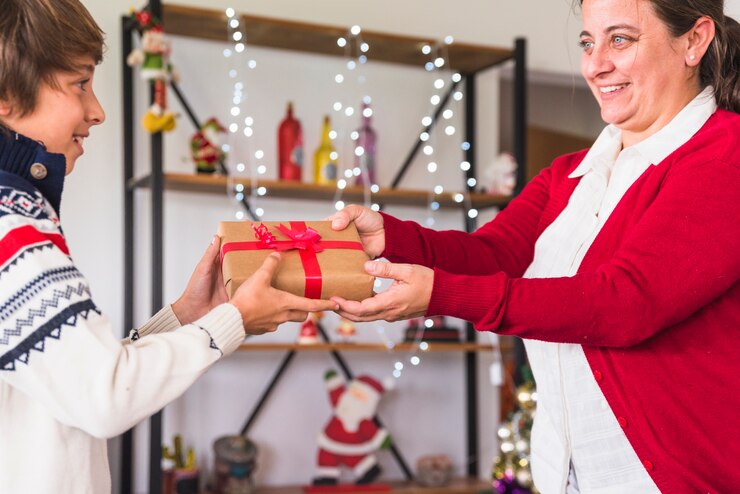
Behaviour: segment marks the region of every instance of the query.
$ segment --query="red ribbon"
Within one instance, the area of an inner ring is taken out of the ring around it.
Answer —
[[[298,250],[305,273],[305,285],[304,296],[308,298],[317,299],[321,298],[322,284],[322,276],[320,266],[316,254],[326,249],[341,249],[364,250],[362,243],[355,241],[329,240],[322,240],[320,234],[312,228],[307,228],[305,222],[290,222],[290,229],[281,224],[276,228],[290,240],[277,240],[264,224],[252,225],[258,241],[246,242],[227,242],[221,246],[221,258],[222,262],[226,254],[232,251],[274,249],[278,251]]]

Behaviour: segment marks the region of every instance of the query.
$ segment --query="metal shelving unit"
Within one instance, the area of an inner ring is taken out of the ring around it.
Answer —
[[[222,193],[234,179],[224,176],[198,176],[163,172],[164,159],[161,133],[150,135],[150,172],[144,176],[134,177],[135,110],[134,105],[134,74],[124,59],[132,49],[136,31],[128,15],[122,19],[123,85],[124,193],[124,329],[133,327],[134,291],[135,191],[140,188],[151,189],[151,312],[156,312],[163,304],[163,208],[164,190],[183,190],[198,193]],[[465,138],[471,145],[464,157],[471,165],[466,178],[475,178],[475,149],[476,75],[480,72],[508,61],[514,61],[514,157],[521,165],[517,171],[517,188],[521,188],[525,182],[526,144],[526,103],[525,39],[516,39],[513,50],[456,43],[450,46],[449,60],[453,69],[461,73],[467,96],[465,104]],[[347,29],[245,15],[241,18],[251,45],[303,52],[342,56],[337,50],[336,38],[346,33]],[[163,5],[160,0],[151,0],[147,8],[162,20],[168,33],[227,42],[226,16],[220,11],[173,5]],[[475,331],[469,323],[465,331],[465,342],[458,344],[433,344],[434,351],[458,351],[464,353],[465,364],[468,476],[475,477],[478,472],[477,352],[492,349],[475,343]],[[348,378],[352,374],[340,351],[388,351],[386,347],[321,344],[312,347],[295,345],[262,346],[246,342],[240,351],[285,351],[286,355],[243,428],[244,433],[254,420],[297,351],[325,351],[331,353]],[[434,40],[363,31],[363,38],[373,45],[373,60],[423,67],[420,47]],[[396,188],[421,146],[418,140],[412,146],[390,187],[378,192],[374,199],[383,204],[427,206],[427,191],[404,190]],[[271,197],[324,201],[333,198],[334,188],[307,184],[291,184],[274,181],[269,184]],[[161,471],[162,417],[160,412],[150,418],[149,494],[161,493]],[[123,437],[120,493],[133,493],[133,442],[130,430]],[[469,192],[471,201],[475,208],[505,207],[510,198]],[[175,96],[179,98],[195,128],[201,126],[177,85],[173,85]],[[349,188],[342,192],[346,200],[361,199],[362,190]],[[462,207],[448,194],[439,198],[441,207]],[[474,231],[477,221],[464,214],[466,232]],[[394,451],[397,461],[410,480],[411,474],[399,453]],[[250,215],[248,196],[242,202]]]

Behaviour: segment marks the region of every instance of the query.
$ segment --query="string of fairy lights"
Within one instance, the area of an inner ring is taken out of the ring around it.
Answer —
[[[232,7],[225,10],[227,20],[229,46],[223,50],[223,56],[229,60],[228,76],[232,84],[228,128],[228,142],[221,147],[229,158],[229,189],[238,203],[244,202],[247,194],[250,198],[249,205],[258,220],[266,214],[258,201],[269,194],[268,188],[260,183],[266,176],[268,168],[264,163],[265,152],[255,145],[255,118],[248,112],[247,100],[246,71],[255,69],[258,63],[247,56],[247,40],[242,20]],[[355,25],[337,39],[337,45],[344,50],[345,63],[333,76],[338,96],[331,105],[335,124],[330,132],[330,140],[340,144],[341,152],[337,151],[330,158],[343,166],[337,170],[336,192],[333,201],[336,210],[344,209],[343,192],[360,175],[368,176],[368,170],[357,164],[365,151],[358,141],[359,135],[354,124],[358,115],[373,116],[372,98],[366,90],[367,78],[364,69],[371,47],[363,38],[361,26]],[[438,172],[444,164],[440,164],[435,149],[449,146],[459,133],[453,122],[456,111],[464,98],[463,90],[455,88],[450,101],[444,99],[443,94],[462,81],[462,75],[449,69],[448,48],[455,41],[448,35],[441,44],[423,44],[421,51],[428,59],[423,68],[432,76],[432,89],[427,114],[420,120],[423,128],[418,137],[422,144],[422,151],[430,186],[426,226],[433,227],[436,221],[435,214],[440,208],[439,196],[446,193]],[[393,377],[400,379],[407,363],[413,367],[421,365],[421,354],[429,349],[429,343],[423,340],[424,332],[434,326],[433,319],[424,319],[418,324],[406,357],[397,359],[393,365]],[[464,205],[470,218],[476,218],[479,212],[472,207],[469,192],[476,184],[474,178],[469,178],[461,192],[453,193],[452,200]],[[363,179],[365,205],[376,211],[380,210],[380,205],[372,200],[372,195],[381,191],[378,184]],[[386,335],[384,325],[374,325],[375,330],[388,351],[393,351],[397,343]],[[462,158],[456,165],[465,175],[472,165]],[[470,143],[463,141],[458,148],[463,152],[470,150]],[[235,214],[237,220],[245,219],[244,209],[240,208]],[[240,161],[233,158],[237,151],[246,158]],[[245,179],[249,179],[251,191],[245,190]],[[442,118],[435,122],[434,117],[438,112]],[[341,155],[352,158],[340,160]]]
[[[247,70],[254,70],[257,66],[256,60],[247,57],[247,41],[244,26],[239,16],[233,8],[226,9],[228,39],[230,46],[223,50],[223,56],[230,60],[228,73],[229,79],[233,81],[231,98],[230,115],[231,119],[227,126],[229,138],[228,143],[224,145],[223,150],[230,157],[234,154],[229,152],[237,149],[236,143],[245,150],[244,154],[248,159],[248,164],[243,161],[238,161],[231,166],[229,177],[236,180],[229,180],[228,189],[234,191],[234,199],[239,203],[244,202],[247,191],[241,179],[249,177],[251,190],[249,195],[252,199],[251,207],[256,217],[261,218],[265,213],[264,209],[258,205],[258,198],[266,196],[268,192],[267,188],[259,183],[259,178],[265,176],[268,170],[264,161],[265,151],[253,145],[255,130],[255,119],[246,109],[245,101],[249,98],[243,73]],[[235,214],[237,220],[245,219],[245,213],[241,207]]]
[[[430,105],[428,114],[423,117],[421,122],[425,129],[434,124],[434,115],[440,111],[442,120],[429,132],[425,130],[419,135],[420,142],[425,143],[422,149],[423,153],[427,158],[427,170],[430,176],[432,194],[429,203],[430,214],[426,223],[428,227],[433,227],[436,221],[433,214],[441,208],[436,196],[442,195],[445,191],[444,186],[435,179],[439,166],[434,157],[434,151],[438,143],[446,137],[447,141],[458,133],[452,121],[456,111],[461,104],[465,96],[463,91],[457,87],[462,81],[462,75],[457,72],[451,72],[445,68],[449,66],[448,48],[455,40],[450,36],[446,36],[443,44],[435,45],[423,45],[422,54],[429,56],[429,60],[425,64],[425,69],[435,75],[433,85],[435,92],[430,98]],[[465,178],[465,183],[462,191],[453,193],[452,200],[465,206],[467,217],[472,218],[478,217],[478,210],[473,207],[469,192],[477,185],[476,178]],[[463,158],[457,164],[465,177],[472,165]],[[445,102],[441,94],[446,91],[453,91],[451,95],[452,103],[447,102],[444,108],[438,107]],[[467,152],[472,147],[468,141],[462,141],[459,145],[460,152]],[[443,146],[450,147],[450,142],[443,142]]]
[[[364,203],[377,212],[381,207],[376,203],[371,203],[371,193],[377,193],[380,189],[377,183],[372,183],[367,179],[369,172],[364,166],[364,161],[360,159],[366,152],[359,141],[359,132],[353,129],[349,134],[349,139],[344,138],[344,130],[350,128],[356,115],[371,117],[374,111],[372,107],[372,97],[364,90],[367,82],[367,77],[363,69],[368,60],[367,54],[370,50],[370,45],[362,38],[362,28],[358,25],[353,25],[344,36],[340,36],[337,40],[337,45],[344,50],[344,57],[346,61],[342,69],[337,72],[333,79],[338,88],[337,94],[345,96],[345,100],[338,98],[331,104],[336,120],[340,122],[330,136],[333,140],[343,144],[341,156],[353,158],[338,161],[345,166],[343,172],[338,174],[334,199],[334,206],[337,211],[343,209],[345,204],[342,198],[343,191],[358,177],[364,176]],[[362,106],[355,107],[355,102],[358,98],[362,102]],[[355,162],[355,157],[359,161],[360,167]],[[357,98],[358,89],[362,97]],[[339,153],[334,158],[339,158]]]
[[[427,72],[432,75],[432,93],[429,99],[428,112],[420,119],[423,129],[418,138],[422,145],[421,149],[426,167],[430,189],[426,225],[431,228],[436,224],[436,214],[440,207],[439,196],[445,193],[445,188],[441,183],[438,172],[443,165],[435,155],[436,147],[448,147],[458,133],[453,121],[456,111],[464,98],[463,91],[455,88],[462,80],[461,74],[450,70],[448,47],[454,42],[453,36],[446,36],[441,44],[424,44],[421,48],[421,53],[429,58],[424,67]],[[421,365],[421,354],[429,349],[429,343],[423,340],[425,331],[434,328],[434,320],[426,317],[416,325],[410,352],[406,360],[413,367]],[[453,200],[458,203],[466,203],[468,216],[472,218],[477,217],[477,210],[472,208],[468,189],[464,187],[463,192],[458,192],[453,195]],[[393,376],[399,380],[405,368],[405,362],[399,359],[394,364]],[[459,166],[463,173],[470,169],[470,163],[461,159]],[[445,101],[443,94],[448,91],[452,91],[452,103]],[[470,150],[469,142],[461,142],[460,151]],[[441,120],[435,121],[436,114],[441,115]],[[474,181],[467,184],[471,187],[476,186]]]

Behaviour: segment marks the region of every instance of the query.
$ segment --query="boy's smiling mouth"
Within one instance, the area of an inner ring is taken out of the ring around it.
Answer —
[[[73,142],[78,146],[80,153],[84,152],[83,144],[84,140],[90,134],[82,135],[75,134],[72,138]]]

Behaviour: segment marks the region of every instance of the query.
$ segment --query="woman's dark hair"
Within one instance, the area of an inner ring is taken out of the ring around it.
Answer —
[[[734,19],[724,15],[724,0],[648,0],[652,5],[655,12],[674,37],[678,37],[689,31],[700,17],[705,16],[711,18],[715,25],[715,36],[701,62],[699,69],[699,75],[702,86],[713,86],[717,103],[720,108],[740,113],[740,24]],[[583,0],[578,0],[581,5]]]

